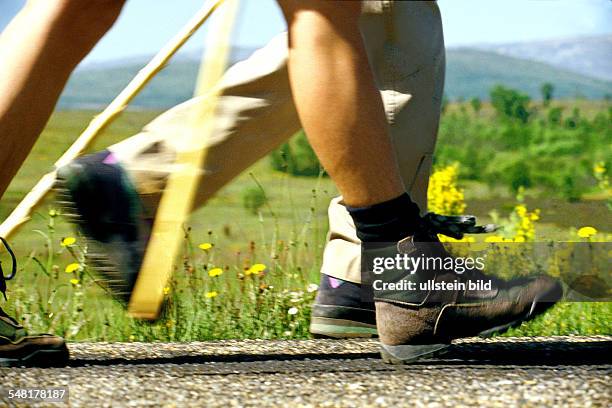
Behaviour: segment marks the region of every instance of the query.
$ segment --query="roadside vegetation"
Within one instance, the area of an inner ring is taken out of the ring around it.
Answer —
[[[95,284],[84,259],[87,247],[49,200],[12,241],[20,261],[17,278],[9,283],[9,302],[1,305],[11,314],[17,315],[31,331],[53,332],[75,341],[183,341],[231,338],[308,338],[310,305],[316,294],[320,261],[327,228],[326,210],[330,199],[338,193],[322,171],[303,134],[299,134],[265,160],[252,167],[210,201],[206,207],[195,212],[185,230],[184,250],[173,278],[165,290],[167,302],[163,318],[153,324],[133,320]],[[605,101],[555,101],[553,88],[542,86],[543,102],[535,102],[512,89],[497,87],[491,91],[491,103],[475,99],[445,104],[430,191],[430,210],[448,214],[468,213],[477,215],[481,221],[501,224],[504,229],[475,240],[491,242],[525,242],[548,241],[609,242],[612,237],[609,173],[612,163],[612,105]],[[84,127],[93,112],[57,112],[0,206],[0,219],[4,219],[12,208]],[[563,302],[534,321],[510,331],[508,335],[583,335],[612,334],[612,304],[603,302]],[[94,151],[137,132],[156,112],[128,112],[98,143]]]

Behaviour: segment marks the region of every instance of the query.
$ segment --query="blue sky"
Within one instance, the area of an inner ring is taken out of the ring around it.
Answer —
[[[439,4],[442,11],[447,46],[469,45],[476,43],[500,43],[612,33],[612,0],[439,0]],[[88,63],[152,54],[174,35],[196,10],[203,4],[203,0],[129,0],[117,24],[93,51],[87,59]],[[254,47],[263,45],[277,33],[283,30],[285,25],[275,0],[242,0],[240,16],[234,37],[234,43],[241,46]],[[4,27],[23,4],[24,0],[0,0],[0,30]],[[193,50],[202,47],[205,29],[186,45],[186,50]]]

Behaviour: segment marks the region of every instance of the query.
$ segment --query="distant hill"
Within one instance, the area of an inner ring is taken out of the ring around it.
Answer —
[[[152,57],[135,57],[128,60],[106,62],[95,66],[86,66],[79,69],[73,74],[59,101],[58,108],[71,109],[81,109],[92,108],[97,109],[108,104],[130,81],[151,58]],[[200,52],[191,52],[177,55],[145,88],[136,98],[130,106],[135,108],[150,109],[162,109],[171,107],[188,99],[192,96],[199,67]],[[230,65],[247,58],[254,50],[245,48],[235,47],[230,53]]]
[[[593,78],[572,72],[556,68],[544,63],[504,56],[494,53],[468,48],[447,50],[447,71],[445,89],[447,95],[450,99],[475,97],[488,98],[489,90],[496,84],[503,84],[527,93],[535,99],[540,99],[540,87],[545,81],[554,84],[554,98],[567,98],[582,97],[592,99],[601,99],[607,94],[612,94],[612,82]]]
[[[540,97],[539,88],[543,82],[552,82],[555,87],[555,97],[564,98],[584,97],[594,99],[601,99],[607,94],[612,94],[612,82],[593,78],[565,70],[559,69],[547,64],[500,55],[496,53],[469,48],[449,49],[447,55],[447,71],[445,93],[450,99],[478,97],[486,99],[492,86],[496,84],[503,84],[526,92],[536,99]],[[146,62],[147,58],[111,63],[106,63],[101,66],[80,69],[73,75],[59,102],[59,108],[98,108],[107,104],[130,80]],[[147,109],[161,109],[170,107],[188,99],[192,94],[199,64],[195,54],[179,57],[161,72],[143,92],[135,100],[131,107]],[[246,58],[253,50],[237,49],[232,52],[232,62]]]
[[[471,47],[498,53],[503,55],[543,62],[558,68],[575,72],[588,76],[611,81],[612,77],[612,35],[608,35],[528,42],[487,45],[478,45]]]

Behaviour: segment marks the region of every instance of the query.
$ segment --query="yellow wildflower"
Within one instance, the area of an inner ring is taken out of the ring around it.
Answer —
[[[72,263],[68,265],[67,265],[65,269],[65,272],[68,273],[72,273],[80,269],[80,267],[81,267],[79,263]]]
[[[163,291],[164,295],[168,295],[170,292],[170,287],[164,287]]]
[[[253,265],[249,268],[245,270],[245,274],[246,276],[254,274],[259,274],[265,270],[266,268],[267,267],[263,264],[259,263]]]
[[[458,164],[454,164],[440,169],[434,172],[430,178],[428,190],[428,207],[430,211],[441,214],[450,215],[455,215],[462,214],[465,209],[464,195],[463,190],[457,187],[459,168]]]
[[[211,243],[203,243],[198,246],[198,247],[203,250],[205,251],[210,250],[213,246],[213,244]]]
[[[595,164],[593,168],[594,173],[599,174],[603,174],[606,170],[606,168],[603,162],[599,162]]]
[[[580,228],[577,233],[579,237],[584,238],[589,238],[597,233],[597,231],[594,227],[586,226],[581,228]]]
[[[267,267],[263,264],[259,263],[252,265],[251,268],[252,270],[256,272],[261,272],[265,270],[266,268]]]
[[[217,296],[219,294],[215,291],[210,291],[205,294],[205,297],[211,299],[209,298],[213,298]]]
[[[456,239],[451,237],[446,236],[442,234],[438,234],[438,237],[441,242],[447,242],[451,243],[458,242],[463,242],[470,243],[475,242],[475,238],[474,237],[466,236],[460,239]]]
[[[540,211],[539,209],[529,212],[524,204],[519,204],[515,206],[515,213],[518,218],[516,222],[516,230],[515,235],[511,241],[518,242],[529,242],[535,240],[535,223],[539,218]]]
[[[220,268],[216,267],[208,271],[208,275],[211,277],[215,277],[220,275],[223,274],[223,270]]]
[[[490,243],[495,243],[504,242],[506,241],[504,237],[502,236],[497,235],[494,235],[486,237],[484,241]]]
[[[61,242],[61,246],[66,247],[73,245],[76,243],[76,238],[72,237],[64,237]]]
[[[72,285],[76,285],[79,284],[79,280],[75,278],[71,279],[70,278],[70,282]]]

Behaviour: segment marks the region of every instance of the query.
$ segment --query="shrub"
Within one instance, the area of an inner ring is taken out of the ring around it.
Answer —
[[[566,128],[574,129],[578,127],[580,123],[581,118],[580,117],[580,109],[575,107],[572,112],[571,116],[566,119],[565,124]]]
[[[265,205],[267,201],[267,198],[264,191],[258,187],[249,187],[243,190],[242,195],[243,206],[245,209],[253,214],[257,214],[263,205]]]
[[[542,85],[540,89],[544,106],[549,106],[550,103],[553,98],[554,87],[553,84],[547,82]]]
[[[562,120],[562,116],[563,108],[561,107],[557,107],[550,109],[548,112],[548,123],[552,125],[558,125],[560,124]]]
[[[526,97],[521,101],[518,92],[498,86],[493,92],[499,96],[496,109],[501,120],[493,121],[485,115],[461,114],[454,110],[443,116],[440,124],[439,137],[434,157],[436,166],[442,166],[457,162],[461,164],[461,178],[485,182],[498,187],[502,185],[515,192],[522,186],[536,188],[542,193],[550,194],[572,201],[580,199],[582,195],[597,188],[597,182],[592,173],[593,162],[603,161],[608,167],[612,153],[612,128],[611,124],[612,109],[605,107],[590,117],[582,113],[579,109],[569,108],[555,107],[539,111],[529,110],[529,120],[525,122],[512,116],[517,104],[528,108]]]
[[[480,111],[482,107],[482,103],[480,99],[476,97],[475,97],[470,100],[470,103],[475,113],[478,114]]]
[[[490,94],[491,102],[498,114],[504,117],[518,120],[522,123],[527,123],[530,115],[529,108],[530,98],[528,95],[501,85],[497,85],[491,90]]]
[[[289,143],[284,143],[277,149],[270,154],[270,165],[274,170],[286,173],[292,173],[289,168],[291,161],[291,156]]]
[[[316,177],[322,173],[322,168],[318,159],[308,141],[304,132],[300,131],[287,143],[283,144],[280,148],[274,151],[271,155],[270,161],[271,167],[275,170],[288,173],[292,175]]]

